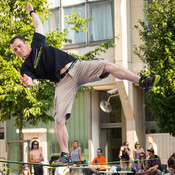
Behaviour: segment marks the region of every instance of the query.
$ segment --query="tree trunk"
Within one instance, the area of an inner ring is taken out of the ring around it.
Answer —
[[[18,123],[19,125],[19,140],[23,140],[23,135],[22,131],[23,125],[23,114],[21,110],[19,113]],[[19,161],[22,162],[23,162],[23,143],[19,143]],[[21,168],[23,166],[20,166],[20,170]]]

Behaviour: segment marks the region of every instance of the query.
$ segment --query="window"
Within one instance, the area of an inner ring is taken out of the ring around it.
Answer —
[[[63,2],[62,4],[63,8],[62,15],[64,17],[62,22],[60,24],[60,13],[59,9],[57,6],[56,8],[51,10],[51,13],[49,17],[49,20],[45,22],[45,31],[55,30],[56,26],[57,28],[59,23],[62,29],[65,28],[69,31],[67,38],[72,40],[72,44],[77,44],[81,43],[88,44],[88,43],[110,39],[114,37],[114,14],[113,10],[114,6],[113,4],[113,0],[90,0],[86,1],[82,0],[81,2],[77,0],[76,2],[77,3],[70,1]],[[80,11],[82,15],[83,18],[93,18],[93,20],[89,22],[88,26],[88,30],[87,32],[85,31],[77,33],[70,28],[73,26],[68,26],[66,23],[65,19],[65,15],[68,15],[67,16],[71,13],[73,9],[76,11]],[[77,5],[75,6],[76,3],[79,4],[78,3],[82,5]]]
[[[113,3],[111,2],[107,2],[103,3],[100,3],[90,4],[90,15],[89,17],[94,19],[90,22],[89,31],[90,32],[89,37],[90,41],[95,41],[108,39],[113,38],[114,34],[113,27]]]
[[[49,32],[51,30],[55,30],[58,26],[59,28],[60,20],[60,12],[58,8],[57,9],[51,10],[51,14],[49,14],[49,18],[46,22],[45,20],[44,27],[45,32]]]
[[[64,29],[65,27],[68,31],[69,32],[67,38],[72,40],[72,44],[81,43],[85,42],[86,40],[86,31],[81,32],[77,33],[73,30],[71,30],[71,27],[73,26],[66,24],[66,20],[64,20],[64,25],[65,25]],[[70,8],[65,8],[64,11],[64,16],[67,15],[65,16],[69,16],[73,9],[77,12],[78,11],[80,11],[83,18],[85,18],[85,6],[83,5],[81,6],[77,6],[72,9],[72,7]]]

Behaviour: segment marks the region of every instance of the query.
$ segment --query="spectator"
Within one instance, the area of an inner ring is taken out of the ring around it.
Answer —
[[[122,154],[126,152],[130,157],[131,153],[131,149],[129,147],[129,143],[125,141],[121,147],[120,149],[119,156],[120,160],[122,155]]]
[[[131,158],[130,160],[128,153],[127,155],[127,152],[124,152],[121,157],[120,166],[121,166],[121,170],[123,171],[128,170],[126,171],[131,171],[136,172],[136,168],[135,167],[134,162]],[[124,175],[123,172],[122,175]],[[131,173],[126,173],[129,174]]]
[[[79,146],[79,142],[76,140],[74,140],[72,144],[72,148],[70,149],[69,154],[72,158],[73,164],[77,165],[81,160],[81,148]],[[70,171],[70,175],[73,175],[75,173],[76,169],[75,168],[71,168]]]
[[[36,163],[41,164],[41,161],[44,161],[43,155],[41,151],[40,149],[39,151],[39,142],[36,140],[35,139],[32,143],[32,147],[30,153],[30,162],[32,163]],[[34,165],[34,175],[43,175],[43,166],[41,165]]]
[[[145,174],[146,170],[146,154],[143,152],[141,152],[139,156],[139,158],[138,169],[137,174]]]
[[[164,174],[167,175],[175,175],[175,168],[172,166],[171,165],[168,169],[168,173]]]
[[[153,136],[152,135],[148,135],[147,137],[147,141],[149,144],[149,148],[147,149],[153,149],[155,154],[157,155],[158,154],[157,150],[157,146],[156,143],[153,142]]]
[[[167,165],[168,163],[168,167],[174,167],[175,170],[175,153],[173,153],[168,160]]]
[[[149,159],[147,161],[146,170],[147,168],[146,173],[148,175],[160,175],[162,174],[161,169],[161,162],[159,156],[158,156],[154,154],[154,150],[152,149],[148,149],[147,152],[148,150]]]
[[[104,158],[102,155],[102,150],[103,149],[99,148],[97,150],[97,157],[94,158],[92,162],[93,166],[94,164],[97,165],[107,165],[106,162],[105,156]],[[99,174],[98,171],[99,170],[106,170],[103,168],[101,168],[97,170],[94,168],[91,168],[87,169],[83,169],[83,173],[86,175]]]
[[[22,168],[22,175],[31,175],[29,167],[26,165],[25,164]]]
[[[136,142],[134,147],[135,147],[133,151],[133,157],[136,169],[138,170],[138,163],[141,151],[142,152],[144,152],[144,149],[140,146],[140,142],[138,141]]]

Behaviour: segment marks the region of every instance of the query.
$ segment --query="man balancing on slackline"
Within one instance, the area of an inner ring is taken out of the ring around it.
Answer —
[[[156,75],[150,78],[144,76],[140,77],[128,70],[115,64],[105,60],[89,60],[87,61],[77,60],[72,56],[65,52],[51,46],[46,45],[45,42],[44,28],[41,21],[30,3],[26,7],[29,13],[32,18],[35,31],[33,36],[33,40],[30,47],[26,41],[21,37],[18,36],[13,38],[10,43],[10,46],[13,52],[18,56],[25,59],[25,60],[20,69],[21,77],[20,77],[24,86],[28,88],[32,87],[33,83],[32,82],[33,79],[47,79],[55,83],[54,113],[55,123],[55,127],[57,138],[61,148],[62,152],[60,158],[54,163],[61,164],[72,164],[72,161],[68,154],[68,134],[67,129],[65,125],[66,120],[70,118],[71,111],[76,93],[78,88],[85,83],[97,81],[102,79],[106,77],[111,74],[116,78],[123,80],[127,80],[139,84],[144,93],[148,92],[152,87],[156,85],[160,78],[160,76]]]

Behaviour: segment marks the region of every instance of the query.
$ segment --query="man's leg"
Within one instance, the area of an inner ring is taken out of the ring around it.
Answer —
[[[111,74],[115,77],[121,80],[127,80],[138,84],[139,82],[140,77],[127,69],[126,69],[123,67],[117,65],[110,62],[107,62],[104,68],[104,72],[102,73],[106,73],[107,72]]]
[[[53,161],[57,164],[64,165],[73,165],[73,163],[71,157],[69,157],[68,148],[68,134],[67,129],[65,124],[66,120],[66,117],[63,118],[65,119],[63,119],[59,122],[55,124],[55,128],[58,141],[60,145],[61,151],[62,151],[61,155],[58,160]]]
[[[130,71],[129,70],[115,64],[110,62],[107,62],[104,68],[103,73],[109,73],[113,75],[115,77],[121,80],[127,80],[140,85],[140,86],[144,93],[148,92],[149,91],[151,87],[155,86],[159,81],[160,80],[160,76],[159,75],[155,75],[155,76],[149,78],[145,76],[140,77],[134,73]]]
[[[67,129],[65,124],[66,120],[66,116],[64,119],[59,122],[55,124],[56,135],[59,143],[60,145],[61,151],[67,153],[68,153],[68,134]]]

